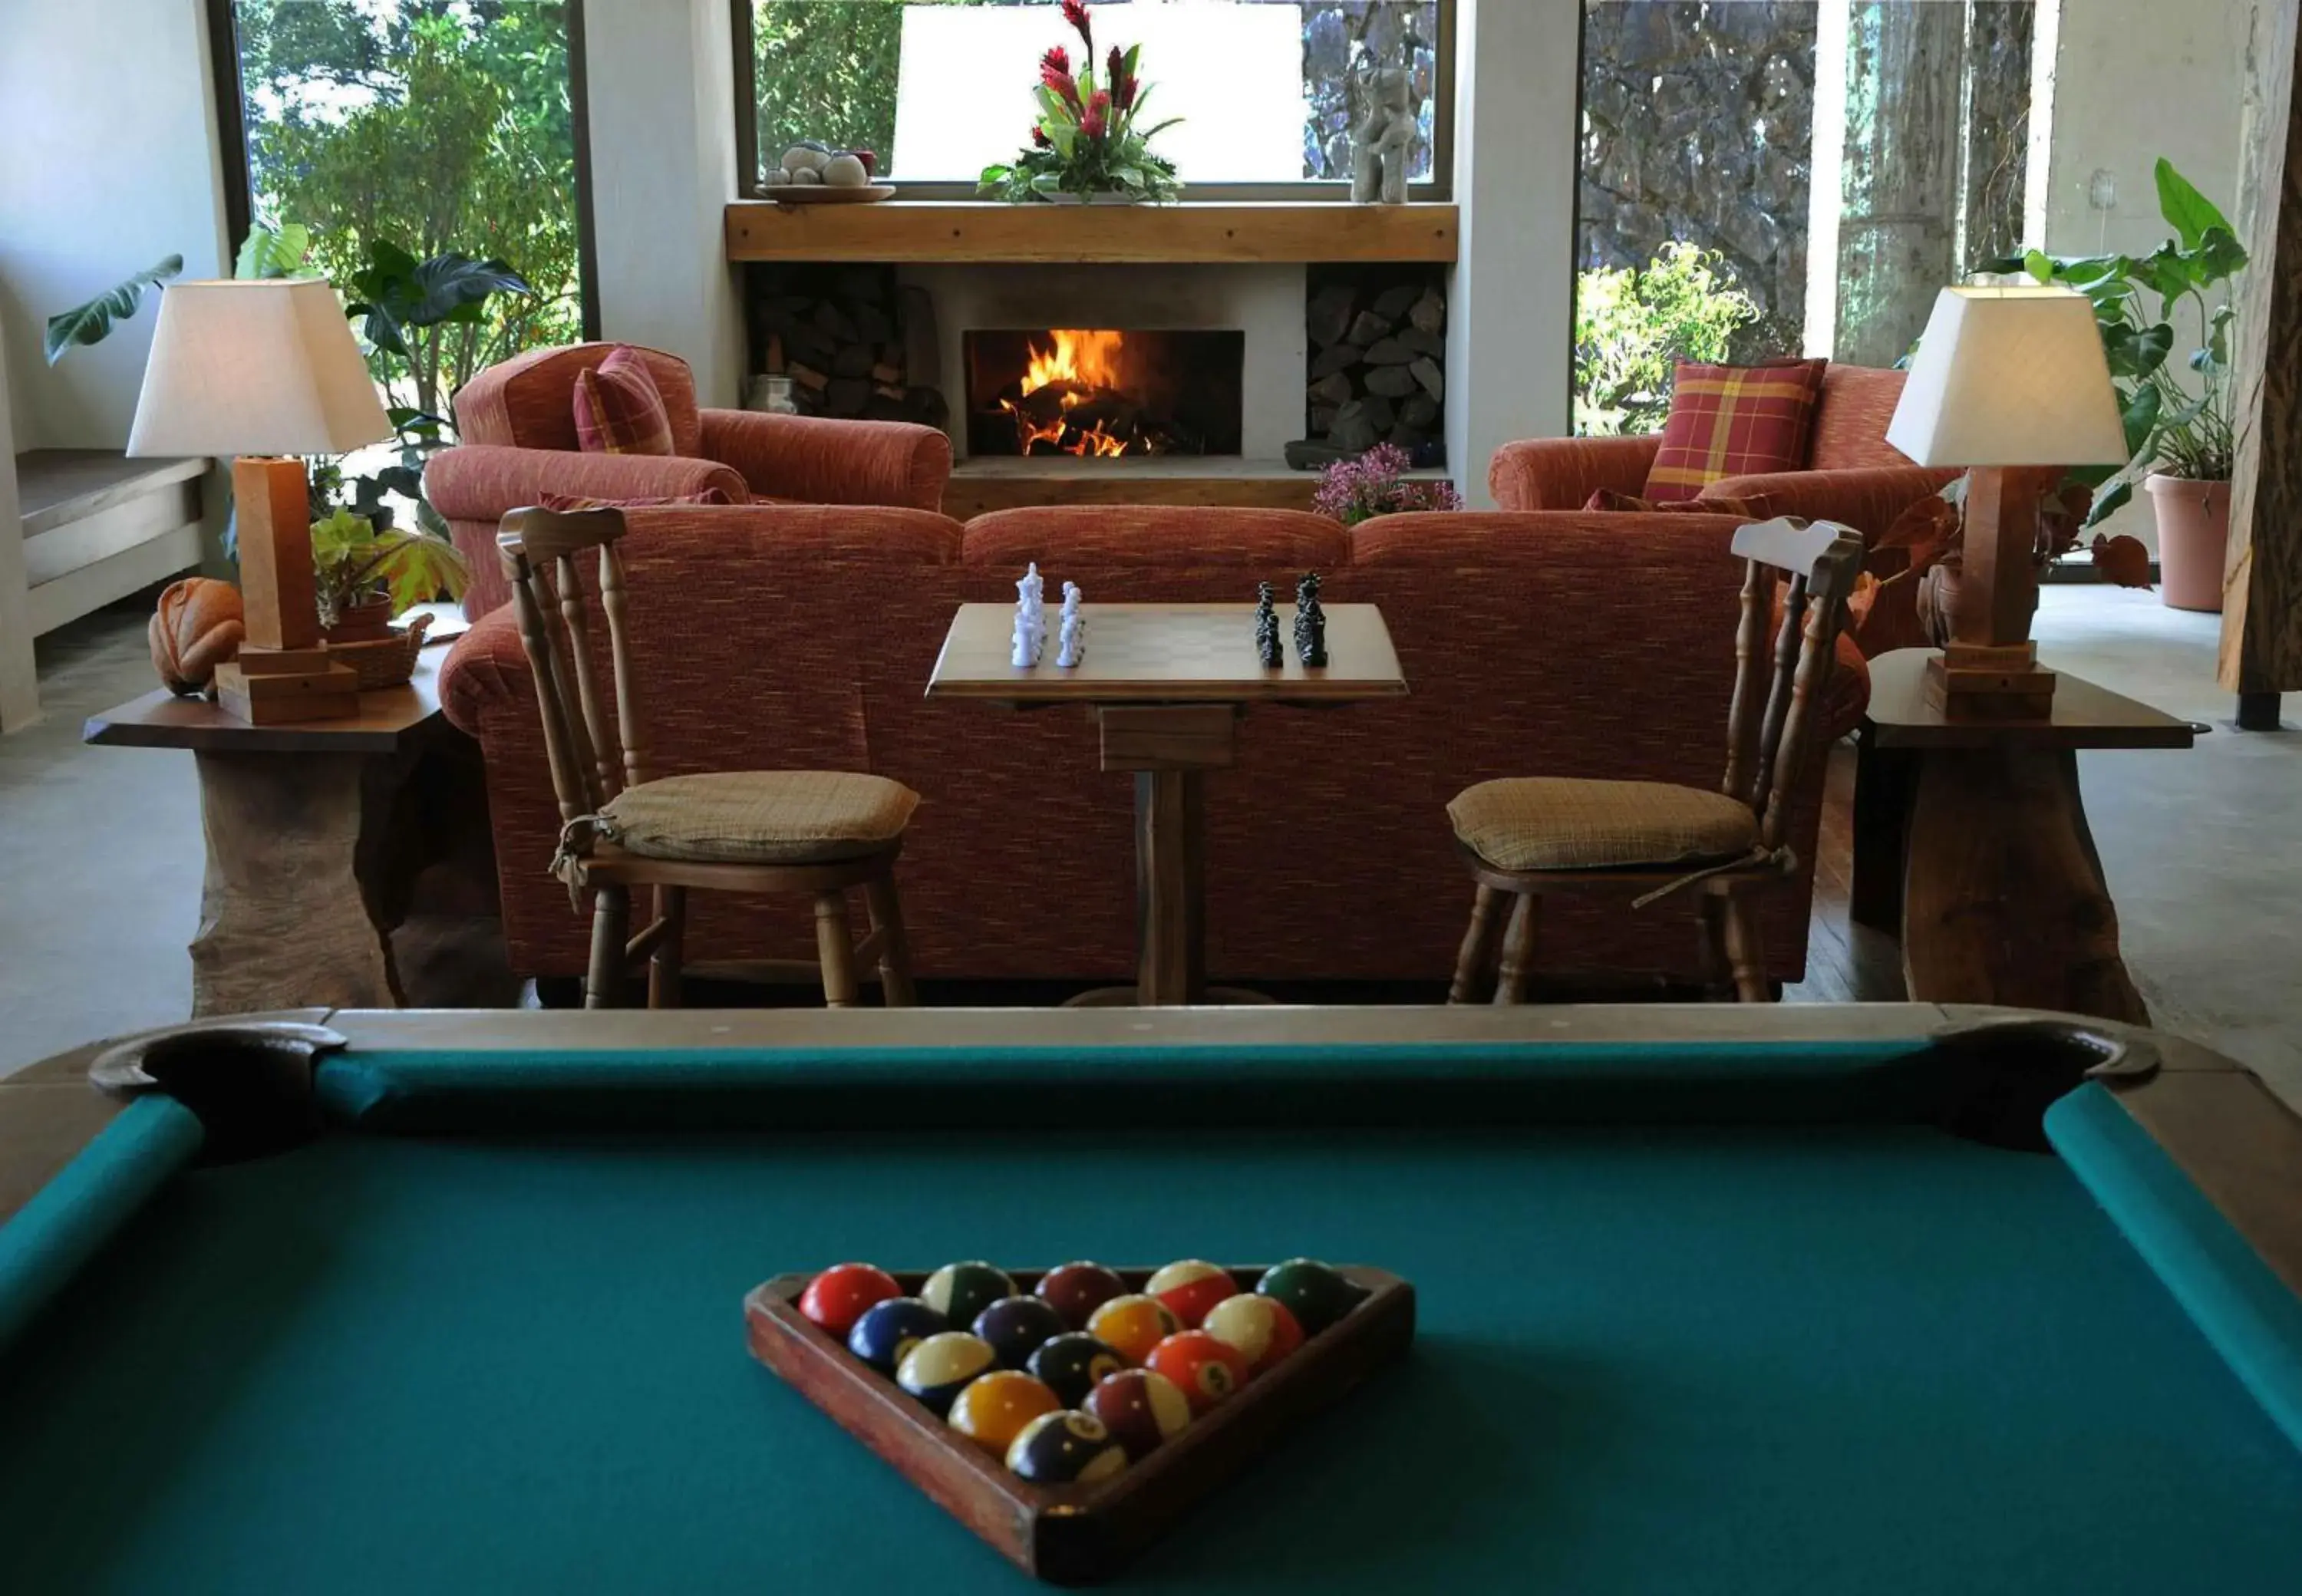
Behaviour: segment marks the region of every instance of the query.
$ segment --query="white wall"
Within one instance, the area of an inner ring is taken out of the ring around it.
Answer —
[[[2147,253],[2172,235],[2158,208],[2154,173],[2161,155],[2236,222],[2240,176],[2244,61],[2255,0],[2183,0],[2177,14],[2149,0],[2061,0],[2043,247],[2054,254]],[[2104,530],[2138,536],[2155,550],[2155,519],[2143,494],[2109,520]],[[2097,171],[2107,174],[2112,204],[2098,209],[2088,196]],[[2178,313],[2176,363],[2186,355],[2196,331]]]
[[[220,172],[202,11],[192,0],[0,0],[0,318],[6,323],[13,447],[124,447],[155,319],[153,301],[103,344],[72,351],[56,368],[45,365],[41,343],[47,315],[80,303],[172,252],[183,255],[187,277],[216,276],[224,248]]]
[[[1451,473],[1472,508],[1492,508],[1485,475],[1493,450],[1514,439],[1565,435],[1569,431],[1572,344],[1573,214],[1578,167],[1577,123],[1580,0],[1460,0],[1458,24],[1455,198],[1462,208],[1462,233],[1450,290],[1445,435]]]
[[[723,210],[736,190],[730,25],[727,0],[597,0],[585,8],[585,56],[599,310],[603,338],[657,348],[683,357],[693,368],[702,404],[731,407],[738,402],[744,349],[738,275],[726,259]]]

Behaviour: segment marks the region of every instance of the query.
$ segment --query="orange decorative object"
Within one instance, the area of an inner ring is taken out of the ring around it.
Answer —
[[[246,634],[240,592],[228,582],[192,576],[172,584],[164,592],[147,629],[152,662],[164,685],[181,696],[194,695],[206,690],[217,665],[235,659]]]

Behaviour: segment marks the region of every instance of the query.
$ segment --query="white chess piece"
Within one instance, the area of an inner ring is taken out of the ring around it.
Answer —
[[[1028,567],[1026,575],[1017,583],[1019,595],[1013,634],[1011,640],[1011,664],[1020,668],[1036,666],[1044,651],[1046,629],[1042,597],[1044,584],[1034,562]]]
[[[1074,583],[1066,582],[1063,585],[1063,598],[1060,620],[1059,648],[1056,663],[1060,668],[1076,668],[1083,659],[1084,625],[1080,610],[1081,592]]]

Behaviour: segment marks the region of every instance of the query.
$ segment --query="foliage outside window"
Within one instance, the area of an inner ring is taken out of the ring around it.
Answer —
[[[253,210],[258,227],[309,226],[311,263],[341,286],[391,263],[453,255],[509,263],[533,292],[497,294],[471,310],[429,325],[407,324],[405,357],[379,349],[372,363],[391,404],[437,416],[453,391],[477,371],[526,349],[579,339],[582,315],[567,0],[232,0]]]
[[[1593,268],[1577,273],[1575,306],[1575,387],[1573,418],[1576,433],[1597,435],[1641,434],[1659,431],[1669,407],[1674,357],[1712,363],[1726,359],[1735,332],[1760,319],[1760,308],[1726,277],[1720,257],[1688,243],[1673,240],[1645,268]]]
[[[750,7],[754,124],[758,152],[766,163],[802,139],[878,154],[882,173],[896,181],[950,183],[970,192],[983,164],[1012,156],[1015,130],[1033,116],[1033,64],[1046,46],[1067,39],[1054,0],[734,0]],[[1415,181],[1430,181],[1442,106],[1441,0],[1220,0],[1182,8],[1107,0],[1096,6],[1097,27],[1145,44],[1145,59],[1157,63],[1163,114],[1184,113],[1193,138],[1239,146],[1214,181],[1276,183],[1349,181],[1348,130],[1357,104],[1352,72],[1368,64],[1409,66],[1422,97],[1422,131],[1413,148]],[[1201,58],[1197,75],[1154,30],[1190,26],[1221,29],[1234,9],[1238,24],[1267,46],[1283,34],[1284,50],[1259,59],[1273,70],[1243,80],[1271,80],[1287,108],[1245,93],[1192,106],[1177,102],[1236,80],[1240,61]],[[965,46],[979,33],[989,47],[984,79],[940,55],[905,58],[906,13],[964,10],[1003,13],[979,25],[947,15],[914,20],[912,28]],[[898,138],[899,103],[909,93],[941,107],[932,123],[914,118]],[[1045,13],[1044,30],[1018,25],[1016,10]],[[1180,176],[1186,185],[1212,180],[1185,157]],[[1297,27],[1263,19],[1274,10],[1292,13]],[[1010,97],[989,91],[990,82],[1013,88]]]

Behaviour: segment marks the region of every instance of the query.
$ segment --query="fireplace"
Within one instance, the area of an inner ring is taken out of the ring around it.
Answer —
[[[1040,331],[980,330],[963,332],[969,453],[977,456],[1071,456],[1091,458],[1174,455],[1238,455],[1241,452],[1245,335],[1242,331],[1052,329]]]

